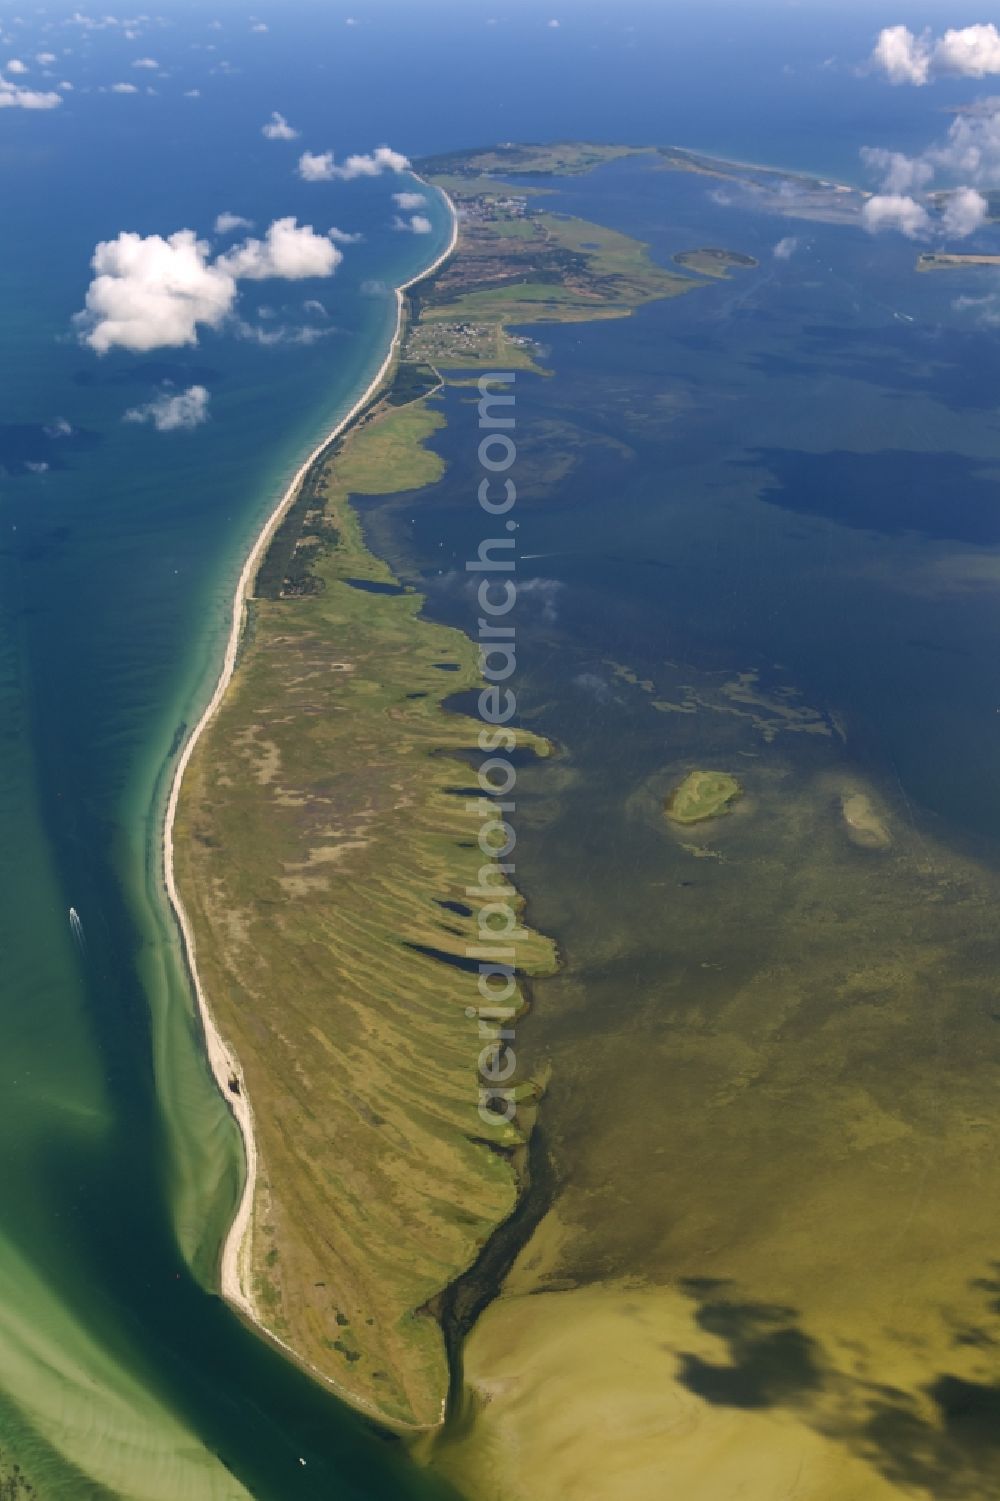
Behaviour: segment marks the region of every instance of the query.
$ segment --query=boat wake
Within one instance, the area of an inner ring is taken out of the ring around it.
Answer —
[[[87,951],[86,939],[82,921],[75,907],[71,906],[69,910],[69,922],[74,939],[80,952],[85,955]]]

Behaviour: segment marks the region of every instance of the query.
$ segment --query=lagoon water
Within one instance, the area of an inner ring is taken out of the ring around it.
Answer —
[[[367,150],[384,139],[413,155],[511,137],[658,140],[856,178],[860,144],[921,145],[941,124],[922,98],[855,77],[848,65],[871,45],[865,7],[749,19],[719,6],[711,59],[698,22],[638,4],[613,22],[587,5],[549,30],[526,5],[492,28],[480,8],[370,6],[355,27],[316,4],[262,13],[271,31],[254,34],[242,8],[171,7],[138,40],[10,5],[2,8],[12,56],[52,48],[74,89],[60,110],[3,112],[5,402],[0,429],[0,1056],[6,1117],[0,1145],[0,1448],[47,1498],[368,1497],[448,1494],[242,1328],[212,1292],[215,1252],[239,1185],[239,1143],[198,1052],[184,977],[159,890],[155,834],[171,749],[212,687],[241,556],[287,475],[378,368],[393,326],[391,287],[434,257],[448,229],[441,204],[426,238],[395,233],[386,181],[304,185],[291,172],[297,149]],[[635,911],[600,911],[586,883],[568,884],[546,830],[554,816],[578,859],[619,878],[640,847],[653,870],[652,834],[619,837],[613,778],[641,801],[679,749],[626,671],[666,700],[742,671],[845,724],[852,769],[911,811],[915,831],[990,863],[1000,828],[995,670],[998,628],[989,563],[997,549],[993,334],[952,308],[959,280],[912,276],[913,248],[830,226],[774,221],[713,199],[705,183],[623,166],[562,187],[560,205],[649,239],[657,255],[712,241],[759,255],[763,269],[617,323],[545,332],[552,381],[523,381],[524,454],[538,469],[520,537],[531,564],[523,672],[535,723],[567,747],[581,798],[556,807],[540,782],[536,834],[525,831],[522,877],[540,917],[574,953],[588,926],[610,940],[558,989],[539,1045],[582,1066],[579,1040],[621,988],[600,976],[662,967],[662,946],[635,947]],[[95,243],[120,232],[209,231],[222,209],[265,223],[282,214],[364,235],[329,284],[259,284],[240,303],[247,330],[205,336],[196,350],[99,359],[72,337]],[[430,591],[430,608],[465,622],[468,609],[449,579],[478,537],[462,488],[473,448],[460,392],[441,443],[454,462],[441,495],[368,512],[375,542]],[[168,382],[209,387],[213,420],[197,432],[164,434],[120,420]],[[136,50],[161,62],[149,95],[100,92],[133,73]],[[279,108],[304,132],[296,144],[265,142],[259,126]],[[555,1092],[551,1132],[569,1144],[576,1122]],[[831,767],[804,766],[795,753],[786,767],[793,785]],[[781,234],[804,242],[788,263],[770,255]],[[562,485],[547,479],[555,450],[566,456]],[[307,323],[321,335],[308,344],[288,337]],[[589,967],[590,1001],[570,1016]],[[582,433],[573,411],[601,412]]]
[[[995,1105],[1000,830],[997,577],[1000,572],[994,329],[960,299],[990,292],[968,275],[918,275],[912,244],[868,241],[855,226],[793,219],[712,178],[666,173],[638,157],[550,187],[552,205],[647,240],[664,265],[679,251],[712,244],[756,256],[759,267],[613,322],[534,329],[549,376],[517,376],[518,694],[527,722],[556,741],[555,761],[521,773],[516,868],[533,924],[558,937],[565,962],[558,978],[538,983],[517,1047],[523,1075],[551,1079],[541,1115],[548,1212],[469,1347],[467,1367],[493,1397],[472,1433],[442,1447],[442,1463],[464,1478],[489,1471],[488,1497],[504,1494],[503,1445],[538,1434],[525,1412],[577,1413],[581,1435],[593,1390],[602,1391],[609,1428],[666,1482],[705,1428],[697,1466],[682,1471],[692,1498],[734,1494],[724,1468],[732,1414],[794,1415],[820,1451],[749,1423],[739,1432],[748,1470],[774,1465],[746,1494],[769,1496],[804,1463],[802,1494],[990,1496],[996,1476],[990,1421],[997,1408],[995,1269],[998,1122]],[[465,387],[440,397],[448,422],[433,441],[448,470],[434,490],[362,505],[373,546],[428,595],[430,612],[475,634],[478,609],[465,567],[489,529],[477,505],[479,414]],[[726,818],[678,833],[663,816],[664,797],[696,766],[737,775],[745,795]],[[623,1283],[620,1348],[607,1333],[572,1338]],[[573,1472],[541,1440],[530,1453],[553,1495]],[[663,1427],[691,1393],[714,1415]],[[606,1436],[577,1458],[600,1476]],[[868,842],[848,827],[858,810],[875,818]],[[638,1416],[660,1390],[663,1416]]]

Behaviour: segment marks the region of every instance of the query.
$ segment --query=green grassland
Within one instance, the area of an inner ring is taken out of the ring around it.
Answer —
[[[529,218],[499,218],[491,224],[491,232],[502,239],[516,239],[530,242],[537,238],[537,231],[536,224]]]
[[[586,273],[593,278],[605,278],[614,283],[614,294],[633,305],[655,297],[670,296],[688,289],[690,282],[657,266],[651,261],[646,244],[613,229],[568,215],[546,212],[536,215],[538,226],[550,245],[584,260]]]
[[[508,172],[517,175],[579,175],[610,161],[654,149],[649,147],[638,147],[579,142],[548,144],[507,144],[482,150],[454,153],[428,158],[416,164],[422,175],[447,174],[457,181],[491,174]]]
[[[483,864],[465,794],[479,723],[441,708],[445,697],[479,682],[476,648],[463,634],[422,620],[420,595],[397,589],[388,567],[366,550],[349,495],[409,489],[433,482],[442,464],[423,444],[443,419],[423,401],[376,410],[314,474],[315,492],[297,550],[307,549],[319,588],[291,597],[257,598],[239,669],[221,710],[200,743],[184,785],[177,827],[178,877],[196,933],[199,968],[221,1030],[241,1058],[261,1158],[250,1247],[253,1298],[265,1326],[353,1401],[401,1428],[437,1423],[449,1381],[442,1332],[425,1306],[463,1271],[517,1201],[522,1133],[517,1126],[487,1128],[478,1117],[478,1024],[465,1013],[479,1002],[475,974],[455,963],[478,938],[478,898],[467,896]],[[527,930],[517,942],[519,970],[529,974],[554,968],[552,944]],[[392,592],[371,593],[349,580],[370,581]],[[546,754],[546,743],[525,735],[523,742]]]
[[[602,303],[597,296],[588,296],[571,287],[555,283],[526,281],[512,285],[471,293],[439,308],[429,308],[425,314],[427,321],[451,321],[455,319],[479,319],[514,322],[565,321],[587,320],[596,310],[597,316],[623,316],[632,309],[623,300],[611,299]]]
[[[524,197],[538,196],[552,190],[532,186],[514,185],[484,173],[465,173],[458,171],[439,170],[418,164],[421,174],[456,200],[468,199],[484,195],[503,196],[515,194]]]

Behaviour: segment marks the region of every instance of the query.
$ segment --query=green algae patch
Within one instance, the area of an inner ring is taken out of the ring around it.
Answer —
[[[742,793],[742,788],[735,778],[724,772],[696,770],[690,773],[666,799],[664,811],[670,820],[685,826],[717,817],[729,811],[732,804]]]
[[[948,1422],[945,1403],[994,1400],[996,1369],[983,1357],[1000,1343],[996,1279],[995,989],[997,873],[916,827],[892,786],[865,782],[832,737],[798,736],[762,756],[753,773],[754,818],[733,817],[726,833],[727,860],[690,868],[680,839],[651,841],[648,865],[637,851],[620,903],[602,862],[600,949],[586,950],[583,924],[565,930],[567,966],[543,995],[531,1030],[540,1054],[558,1035],[557,1082],[544,1108],[545,1133],[560,1144],[560,1180],[548,1210],[464,1344],[462,1418],[420,1454],[475,1501],[717,1500],[738,1495],[748,1501],[898,1501],[918,1495],[980,1501],[995,1490],[996,1445]],[[892,833],[891,852],[867,855],[846,836],[842,802],[855,797]],[[639,1004],[612,1006],[622,989],[619,963],[597,977],[593,953],[640,954],[648,934],[659,965],[635,972]],[[562,793],[566,827],[586,829],[589,880],[602,859],[585,814],[601,791],[592,780]],[[551,1021],[557,992],[582,993],[611,1020],[596,1036],[591,1011],[575,1029]],[[720,764],[760,741],[750,721],[722,719]],[[621,835],[616,828],[605,846],[617,861]],[[564,833],[559,859],[575,858]]]

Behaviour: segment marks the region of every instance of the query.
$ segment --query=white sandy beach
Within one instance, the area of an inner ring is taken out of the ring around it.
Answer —
[[[406,292],[436,271],[453,254],[458,238],[458,215],[450,198],[443,194],[451,216],[451,233],[448,245],[432,264],[396,289],[397,313],[395,331],[388,353],[367,389],[302,463],[258,534],[241,572],[233,598],[230,631],[220,674],[212,697],[184,745],[175,769],[165,813],[163,833],[163,865],[166,890],[181,932],[213,1075],[239,1126],[245,1148],[246,1174],[242,1196],[221,1252],[220,1283],[223,1297],[260,1328],[265,1328],[252,1302],[249,1275],[249,1248],[257,1170],[257,1154],[252,1111],[239,1060],[219,1032],[198,973],[194,935],[176,884],[173,837],[181,784],[198,742],[222,703],[234,674],[246,607],[259,569],[275,532],[294,501],[308,471],[329,445],[349,427],[385,383],[396,359],[402,335]],[[233,1076],[240,1082],[238,1095],[229,1086]]]

